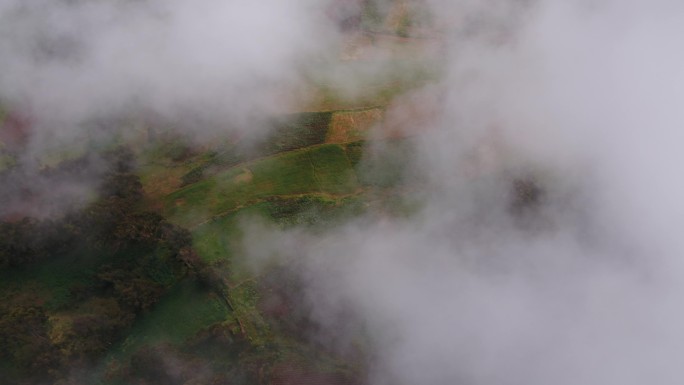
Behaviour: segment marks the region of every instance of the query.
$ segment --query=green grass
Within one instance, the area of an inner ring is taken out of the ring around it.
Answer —
[[[352,196],[341,198],[328,197],[317,195],[305,195],[292,197],[271,197],[266,200],[247,207],[205,223],[193,230],[193,246],[204,260],[212,264],[223,261],[230,261],[233,254],[237,251],[235,245],[240,240],[242,220],[246,218],[260,218],[286,227],[293,226],[315,226],[321,230],[361,214],[366,208],[363,196]]]
[[[214,153],[209,152],[191,156],[180,161],[174,161],[168,156],[167,151],[162,145],[155,145],[144,150],[141,156],[141,166],[137,171],[146,190],[153,196],[159,196],[158,191],[165,192],[173,191],[185,184],[189,184],[202,178],[202,174],[208,163],[212,161],[215,157]]]
[[[250,195],[255,195],[261,197],[265,197],[273,195],[292,194],[299,194],[319,190],[315,175],[310,152],[313,150],[308,150],[287,153],[280,156],[265,159],[265,160],[252,164],[249,168],[252,172],[253,178],[250,188]]]
[[[224,321],[230,317],[230,311],[218,296],[198,286],[195,282],[186,281],[177,285],[163,298],[154,306],[150,312],[142,317],[133,325],[126,338],[120,345],[118,353],[129,354],[146,344],[151,344],[162,341],[177,344],[181,344],[201,330],[215,323]]]
[[[198,254],[207,262],[214,264],[215,262],[228,260],[231,256],[234,249],[234,243],[240,233],[240,228],[239,213],[234,213],[222,217],[198,227],[193,233],[193,245]]]
[[[233,142],[223,143],[215,146],[213,150],[206,153],[199,157],[191,158],[193,165],[180,177],[181,187],[198,182],[204,178],[212,175],[219,171],[254,159],[322,144],[324,143],[329,127],[333,112],[308,112],[289,115],[277,118],[272,121],[273,128],[268,136],[258,141],[254,146],[248,150],[237,145]],[[160,159],[168,156],[169,149],[157,148],[150,154]],[[188,164],[190,160],[184,162]]]
[[[351,219],[365,212],[366,206],[366,196],[362,194],[340,198],[333,198],[311,195],[289,198],[273,198],[261,204],[271,220],[285,227],[294,226],[308,226],[313,230],[322,231],[342,223],[346,220]]]
[[[274,154],[312,146],[324,143],[332,116],[332,112],[310,112],[296,114],[279,119],[275,124],[275,129],[269,137],[264,141],[262,153],[266,155]]]
[[[335,145],[326,145],[318,148],[317,151],[309,153],[310,160],[313,166],[314,176],[321,192],[327,192],[339,194],[346,194],[354,192],[358,187],[356,176],[346,153],[342,147]]]
[[[315,193],[338,194],[353,194],[359,186],[346,153],[342,147],[328,144],[307,148],[249,162],[238,166],[179,190],[167,196],[165,203],[166,213],[177,223],[187,226],[196,225],[214,216],[226,214],[243,206],[250,205],[274,196],[285,196]]]
[[[128,364],[136,352],[143,348],[169,344],[180,349],[186,348],[188,342],[192,343],[193,339],[213,325],[220,323],[235,323],[234,315],[221,297],[192,280],[186,280],[179,283],[146,314],[138,318],[131,328],[127,331],[125,339],[111,349],[104,359],[95,376],[98,380],[92,383],[115,385],[126,385],[129,383],[115,377],[111,378],[107,373],[110,368],[119,368]],[[211,364],[220,366],[224,369],[229,368],[237,362],[240,351],[226,351],[224,345],[219,345],[217,352],[215,346],[213,352],[209,353],[210,359],[217,360]],[[195,352],[197,358],[205,352]]]

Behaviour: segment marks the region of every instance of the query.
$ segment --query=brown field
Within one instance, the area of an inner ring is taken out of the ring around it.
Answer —
[[[166,167],[156,166],[153,172],[148,171],[142,179],[144,192],[146,197],[146,204],[147,204],[155,208],[161,208],[163,197],[177,190],[181,184],[181,178],[187,171],[186,169],[178,167]]]
[[[370,109],[351,111],[342,111],[334,113],[332,119],[326,138],[326,143],[345,143],[357,141],[365,139],[371,129],[381,123],[384,115],[383,109],[379,108],[370,108]]]

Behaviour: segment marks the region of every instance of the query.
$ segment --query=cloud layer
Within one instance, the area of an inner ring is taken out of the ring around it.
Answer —
[[[292,105],[303,64],[325,53],[325,44],[334,43],[334,30],[325,18],[325,7],[319,2],[307,0],[261,2],[204,0],[199,3],[181,0],[167,1],[39,1],[29,3],[9,0],[0,5],[0,101],[11,109],[19,110],[31,117],[39,134],[71,137],[85,121],[127,114],[145,118],[156,117],[178,122],[198,131],[218,128],[222,130],[244,130],[252,118],[277,111]],[[197,119],[203,124],[190,125]]]
[[[448,74],[441,88],[447,89],[436,128],[419,137],[414,174],[428,180],[417,193],[425,207],[409,219],[367,218],[321,236],[307,235],[300,230],[276,234],[266,231],[254,236],[260,246],[251,248],[254,258],[271,253],[268,247],[303,258],[313,314],[334,336],[339,329],[339,308],[349,307],[365,321],[377,358],[369,381],[374,384],[678,384],[683,380],[679,354],[684,347],[683,314],[681,308],[684,243],[679,225],[684,215],[681,143],[684,114],[679,106],[684,99],[684,55],[677,49],[682,30],[678,18],[684,8],[674,1],[582,2],[474,2],[434,2],[435,11],[450,28]],[[522,211],[515,208],[520,183],[531,183],[542,192]]]
[[[276,252],[300,257],[313,315],[335,341],[343,340],[340,309],[351,309],[366,325],[375,359],[369,381],[373,384],[608,384],[679,384],[684,380],[679,356],[684,346],[683,316],[681,308],[684,242],[679,230],[684,217],[684,180],[681,175],[684,111],[684,55],[679,48],[683,7],[677,1],[429,1],[437,23],[445,30],[447,71],[439,88],[441,105],[424,110],[442,111],[416,141],[416,154],[407,180],[420,176],[421,187],[414,198],[424,203],[419,212],[406,219],[362,218],[325,234],[251,229],[244,248],[254,259]],[[30,116],[36,129],[31,144],[37,149],[87,132],[87,121],[120,115],[159,116],[192,129],[202,126],[251,131],[253,118],[276,111],[289,102],[308,61],[327,56],[338,38],[317,1],[158,1],[136,2],[33,1],[0,1],[0,103]],[[521,201],[521,191],[537,197]]]

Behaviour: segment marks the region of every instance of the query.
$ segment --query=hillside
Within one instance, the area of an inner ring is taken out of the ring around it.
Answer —
[[[6,384],[58,383],[63,384],[296,384],[343,385],[362,384],[371,361],[363,324],[353,316],[341,318],[355,334],[343,347],[320,339],[319,327],[306,298],[304,277],[284,259],[255,269],[240,248],[246,225],[258,223],[283,229],[307,229],[318,233],[342,225],[363,214],[378,217],[408,216],[417,208],[404,193],[416,188],[421,181],[406,179],[417,123],[425,122],[433,112],[415,91],[439,77],[432,58],[416,59],[415,53],[433,52],[435,43],[423,35],[412,39],[405,11],[398,9],[382,15],[365,10],[361,21],[347,20],[354,28],[340,56],[337,70],[360,74],[363,87],[352,96],[327,84],[324,76],[311,75],[308,94],[291,113],[267,117],[268,135],[253,138],[216,134],[211,140],[194,141],[185,134],[143,121],[134,136],[118,136],[108,143],[73,145],[40,156],[37,176],[29,176],[21,167],[20,152],[30,136],[31,123],[3,111],[1,118],[0,176],[7,205],[1,211],[0,240],[0,371]],[[61,191],[39,187],[65,181],[92,180],[91,164],[97,164],[98,189],[63,204],[67,213],[52,208]],[[378,59],[378,51],[388,69],[381,77],[363,75],[363,67]],[[399,108],[411,112],[400,122],[386,116]]]
[[[679,50],[684,2],[668,0],[636,1],[238,0],[1,0],[0,5],[0,385],[682,385],[684,267],[682,149],[684,118],[684,57]]]
[[[370,126],[369,117],[380,116],[380,108],[353,111],[306,113],[282,118],[286,121],[250,153],[237,152],[231,142],[206,151],[187,147],[187,155],[173,159],[174,149],[183,142],[153,143],[139,155],[136,169],[111,170],[115,191],[103,187],[100,197],[88,208],[57,220],[12,220],[4,224],[2,251],[4,274],[0,288],[5,299],[1,327],[8,377],[22,378],[24,370],[37,369],[44,375],[64,376],[64,365],[86,371],[90,382],[117,383],[135,378],[154,383],[184,383],[188,380],[232,383],[234,378],[245,378],[246,383],[288,384],[292,383],[349,384],[360,382],[365,364],[362,334],[356,354],[342,356],[310,340],[312,324],[296,276],[287,265],[271,265],[255,274],[239,250],[244,220],[262,219],[282,227],[303,226],[322,230],[371,211],[379,215],[406,215],[410,209],[401,196],[403,168],[411,144],[408,138],[385,139],[384,149],[368,158],[364,133]],[[191,243],[168,248],[162,227],[190,229]],[[183,363],[177,377],[160,377],[159,366],[169,359]],[[38,324],[42,334],[23,340],[20,324]],[[38,248],[27,241],[45,237],[46,245]],[[348,122],[342,134],[338,121],[341,115]],[[123,210],[120,217],[107,217],[110,211]],[[147,211],[156,207],[163,218]],[[115,323],[102,323],[105,315]],[[197,379],[196,367],[203,368]],[[25,249],[24,258],[16,253]],[[52,244],[62,244],[57,251]],[[46,356],[36,362],[36,355]]]

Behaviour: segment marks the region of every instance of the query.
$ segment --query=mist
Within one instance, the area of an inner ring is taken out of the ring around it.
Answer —
[[[0,187],[0,195],[11,197],[2,213],[17,211],[39,216],[59,215],[88,201],[93,195],[103,175],[103,161],[94,153],[117,143],[134,143],[137,149],[144,147],[151,131],[173,133],[193,145],[239,137],[262,137],[273,128],[267,123],[274,116],[301,110],[307,87],[306,69],[329,60],[338,42],[338,30],[326,14],[327,1],[255,2],[206,0],[200,3],[188,1],[22,1],[8,0],[0,2],[0,119],[0,141],[0,163],[9,160],[13,170]],[[87,156],[78,178],[46,178],[40,171],[78,156]],[[32,202],[25,202],[28,189]]]
[[[309,285],[306,298],[313,316],[325,330],[318,338],[339,343],[349,337],[338,316],[343,308],[358,317],[371,341],[372,360],[369,384],[680,384],[683,379],[679,354],[684,347],[683,314],[681,307],[684,243],[678,229],[684,213],[681,144],[684,115],[679,105],[684,98],[684,55],[678,50],[683,6],[676,2],[550,1],[534,2],[432,2],[433,12],[446,28],[447,54],[446,77],[437,87],[445,93],[431,128],[419,136],[406,181],[421,181],[410,196],[423,204],[416,214],[398,218],[370,215],[320,235],[303,230],[250,229],[243,246],[256,262],[277,254],[302,264],[301,275]],[[540,190],[531,201],[520,203],[516,189],[523,182]]]
[[[193,138],[228,132],[247,132],[262,129],[255,121],[257,117],[291,110],[297,105],[302,79],[302,70],[307,62],[325,57],[327,44],[334,44],[336,30],[327,27],[323,2],[304,0],[285,3],[274,1],[260,2],[207,0],[200,3],[185,1],[38,1],[29,3],[9,0],[0,5],[0,90],[0,100],[6,108],[29,117],[32,125],[31,145],[39,151],[54,144],[78,140],[92,129],[91,121],[115,118],[136,119],[144,123],[171,126],[191,133]]]
[[[387,110],[383,123],[416,133],[404,179],[407,201],[418,202],[416,211],[400,217],[373,212],[330,229],[280,228],[248,223],[241,249],[259,270],[273,257],[293,265],[305,286],[304,304],[319,327],[310,337],[344,351],[360,333],[369,340],[368,384],[560,384],[681,384],[684,380],[679,356],[684,347],[684,312],[681,308],[684,242],[678,226],[684,219],[684,180],[681,175],[684,111],[684,53],[679,49],[684,6],[675,1],[559,1],[454,1],[427,0],[438,29],[439,81],[402,98],[431,116],[418,119],[399,104]],[[122,118],[172,126],[193,139],[211,138],[214,134],[267,132],[262,117],[301,110],[311,77],[338,84],[347,99],[363,94],[364,80],[382,75],[387,68],[373,63],[350,70],[316,68],[339,59],[340,31],[326,16],[327,1],[127,1],[113,2],[8,0],[0,2],[0,105],[30,119],[31,133],[17,160],[37,169],[32,158],[56,147],[101,135],[93,121]],[[105,167],[96,159],[88,172],[64,181],[41,179],[29,171],[21,171],[41,182],[38,188],[85,196]],[[365,157],[368,162],[382,149],[381,138]],[[6,196],[20,195],[20,189],[0,185]],[[113,132],[118,135],[131,127],[115,125]]]

